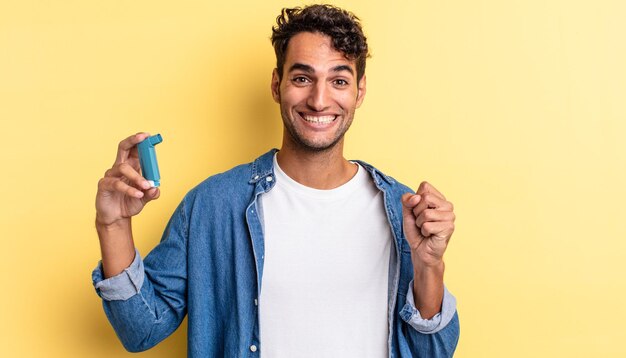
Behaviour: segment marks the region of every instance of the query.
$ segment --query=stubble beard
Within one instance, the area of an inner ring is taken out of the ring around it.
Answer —
[[[341,143],[352,123],[354,113],[345,113],[349,116],[343,119],[347,121],[341,129],[336,133],[336,137],[331,140],[330,143],[319,143],[315,141],[309,140],[297,130],[290,117],[282,107],[281,104],[281,114],[283,121],[284,127],[287,131],[291,139],[291,142],[299,149],[305,151],[318,153],[331,151],[333,149],[340,143]]]

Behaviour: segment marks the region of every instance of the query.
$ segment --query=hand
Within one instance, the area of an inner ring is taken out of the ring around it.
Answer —
[[[411,248],[413,266],[426,266],[433,267],[439,265],[443,262],[443,256],[454,229],[455,216],[452,203],[446,200],[440,192],[427,182],[422,182],[415,194],[407,193],[402,196],[403,212],[403,226],[406,238]]]
[[[109,226],[124,220],[128,220],[142,210],[146,203],[159,197],[160,193],[159,188],[151,188],[150,184],[139,174],[140,168],[138,153],[136,145],[148,137],[149,133],[139,133],[125,139],[119,143],[116,159],[112,168],[106,171],[104,177],[99,180],[96,198],[96,225]]]

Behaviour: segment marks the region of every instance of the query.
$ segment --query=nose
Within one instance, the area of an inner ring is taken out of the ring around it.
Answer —
[[[330,94],[326,85],[324,81],[319,81],[314,84],[311,88],[311,90],[307,99],[307,104],[312,110],[317,111],[322,111],[326,109],[329,105],[330,98]]]

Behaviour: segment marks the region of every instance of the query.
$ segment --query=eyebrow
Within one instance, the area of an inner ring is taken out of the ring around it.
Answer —
[[[339,72],[346,71],[350,73],[352,75],[354,75],[354,71],[353,71],[352,67],[351,67],[347,65],[340,65],[333,68],[332,69],[333,72]]]
[[[294,72],[292,71],[300,70],[307,73],[313,73],[314,71],[313,67],[305,64],[299,63],[295,63],[289,68],[289,72]]]
[[[307,73],[311,73],[310,74],[315,72],[314,68],[312,66],[300,63],[295,63],[289,68],[289,72],[294,72],[292,71],[300,70]],[[333,72],[339,72],[346,71],[350,73],[352,75],[354,75],[354,71],[350,66],[346,65],[339,65],[334,67],[330,70]]]

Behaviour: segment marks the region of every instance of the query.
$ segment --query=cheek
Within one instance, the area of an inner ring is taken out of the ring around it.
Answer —
[[[342,93],[340,96],[336,97],[336,101],[342,108],[346,109],[350,109],[355,107],[356,105],[356,94],[354,93]]]
[[[279,94],[280,100],[283,105],[292,106],[297,104],[305,100],[306,100],[306,96],[303,91],[299,91],[298,89],[291,87],[281,87],[281,90]]]

